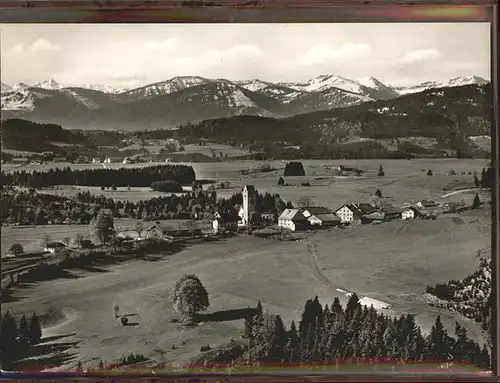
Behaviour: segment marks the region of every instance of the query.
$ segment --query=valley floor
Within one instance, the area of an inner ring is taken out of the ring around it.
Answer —
[[[318,295],[323,304],[331,304],[336,295],[344,304],[346,296],[338,289],[390,303],[392,307],[386,314],[412,313],[424,332],[428,331],[439,313],[451,333],[456,319],[468,329],[471,338],[482,342],[482,336],[477,324],[456,314],[443,311],[429,306],[422,295],[426,285],[442,282],[450,278],[461,278],[477,269],[475,250],[487,244],[487,236],[476,228],[479,220],[488,218],[488,212],[484,210],[474,216],[463,216],[463,224],[458,225],[450,218],[427,221],[392,222],[382,225],[304,233],[303,239],[295,241],[268,240],[242,235],[213,243],[194,245],[156,262],[134,261],[88,272],[72,272],[74,278],[35,283],[16,289],[11,303],[4,303],[3,308],[17,314],[25,312],[52,313],[44,322],[43,337],[71,335],[57,342],[79,342],[65,352],[73,356],[56,369],[73,369],[80,360],[84,367],[97,367],[100,358],[108,364],[116,363],[118,358],[129,353],[140,353],[156,363],[182,363],[199,354],[201,345],[227,343],[231,338],[239,339],[243,328],[243,320],[220,322],[205,322],[190,330],[183,330],[178,323],[171,322],[175,315],[167,297],[176,280],[185,273],[194,273],[200,278],[210,295],[209,313],[254,307],[259,299],[265,309],[282,316],[285,321],[298,320],[306,300]],[[119,305],[121,313],[130,315],[129,320],[136,325],[124,327],[114,319],[113,307]],[[317,254],[310,252],[310,244],[316,244]]]

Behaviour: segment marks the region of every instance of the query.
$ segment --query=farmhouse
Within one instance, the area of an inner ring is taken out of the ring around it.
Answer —
[[[372,212],[367,214],[363,214],[360,218],[362,223],[364,224],[375,223],[379,223],[385,220],[385,214],[382,212],[378,211],[374,211]]]
[[[398,209],[394,210],[384,211],[384,220],[388,221],[389,220],[401,219],[402,215],[402,210]]]
[[[351,167],[342,165],[339,165],[336,169],[339,175],[360,175],[364,173],[365,171],[355,167]]]
[[[378,210],[370,204],[366,203],[355,204],[349,203],[342,206],[334,212],[340,218],[342,223],[350,222],[354,220],[361,219],[362,216],[372,214]]]
[[[330,209],[323,207],[309,207],[302,211],[302,213],[308,220],[311,225],[315,225],[324,227],[328,227],[338,225],[341,221],[339,217],[333,213]]]
[[[164,228],[157,224],[151,226],[144,230],[143,234],[144,238],[148,239],[159,240],[163,238],[164,234]]]
[[[237,217],[229,213],[222,213],[216,212],[212,218],[212,224],[213,230],[215,234],[222,232],[231,231],[236,231],[238,227],[238,223]]]
[[[133,230],[127,230],[117,233],[116,237],[126,240],[138,240],[141,238],[137,231]]]
[[[439,207],[439,204],[436,202],[432,200],[424,200],[417,202],[416,206],[421,209],[423,208],[430,209]]]
[[[401,219],[405,220],[409,219],[413,219],[418,218],[419,214],[419,212],[416,208],[412,207],[407,207],[403,209],[401,213]]]
[[[60,242],[52,242],[48,244],[47,245],[44,249],[44,251],[53,254],[67,247],[66,246],[64,243]]]
[[[301,213],[299,209],[285,209],[281,214],[278,219],[278,226],[292,231],[307,229],[309,225],[308,219]]]

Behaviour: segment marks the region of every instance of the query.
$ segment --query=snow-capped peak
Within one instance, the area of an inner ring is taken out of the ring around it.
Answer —
[[[401,95],[420,92],[430,89],[436,89],[448,87],[455,87],[469,85],[484,85],[490,82],[478,76],[472,75],[473,76],[459,77],[455,77],[450,79],[446,81],[429,81],[418,84],[404,86],[402,85],[393,88]]]
[[[36,83],[33,87],[51,90],[58,90],[63,88],[63,86],[62,86],[53,79],[51,79],[38,83]]]
[[[0,92],[3,93],[11,92],[12,90],[12,88],[6,84],[2,82],[1,83]]]
[[[360,93],[360,84],[354,81],[335,75],[328,75],[324,74],[319,76],[304,83],[290,84],[285,84],[290,87],[297,90],[309,92],[321,92],[328,89],[335,88],[343,90],[348,92],[355,93]]]
[[[358,83],[366,87],[378,89],[379,88],[386,88],[387,86],[380,81],[373,77],[366,77],[358,79]]]
[[[21,83],[16,83],[12,88],[13,91],[18,92],[23,92],[27,90],[30,86],[24,83],[20,82]]]
[[[80,86],[81,88],[98,91],[111,94],[116,94],[127,91],[129,89],[125,88],[119,88],[108,85],[90,84],[85,84]]]
[[[479,76],[471,75],[473,76],[461,77],[457,77],[451,78],[448,82],[443,84],[443,86],[455,86],[470,85],[474,84],[479,85],[483,85],[489,82]]]

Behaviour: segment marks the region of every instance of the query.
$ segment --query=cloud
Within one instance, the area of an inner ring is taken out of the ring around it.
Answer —
[[[48,40],[41,38],[36,41],[31,45],[30,50],[33,51],[52,51],[59,50],[59,46],[51,44]]]
[[[146,42],[145,48],[147,51],[152,52],[167,52],[171,51],[175,48],[176,48],[178,44],[178,40],[175,38],[171,38],[161,41],[151,41],[147,43]]]
[[[313,46],[307,51],[305,55],[299,58],[299,63],[306,65],[318,64],[330,60],[345,59],[349,59],[366,56],[370,55],[372,50],[369,44],[348,42],[336,49],[327,44],[321,44]]]
[[[422,49],[413,51],[406,54],[401,60],[402,62],[406,63],[410,63],[438,59],[442,57],[442,55],[440,51],[434,48],[430,48],[432,49]]]
[[[24,51],[24,47],[20,44],[16,44],[13,46],[12,47],[10,51],[13,53],[23,53]]]

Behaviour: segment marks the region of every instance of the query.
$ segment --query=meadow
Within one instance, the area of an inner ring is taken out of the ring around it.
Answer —
[[[480,209],[456,215],[444,215],[435,220],[396,221],[380,224],[299,234],[303,239],[291,241],[267,240],[245,235],[210,243],[190,245],[178,253],[167,256],[156,262],[134,261],[91,271],[71,271],[73,277],[31,284],[15,290],[12,302],[4,303],[4,308],[17,314],[34,311],[58,313],[57,319],[45,319],[44,336],[72,335],[67,337],[78,342],[77,355],[58,368],[63,369],[74,368],[79,360],[85,366],[96,367],[100,358],[111,364],[124,354],[139,352],[155,362],[181,363],[199,354],[201,345],[226,343],[230,338],[239,339],[244,320],[202,323],[187,331],[171,321],[175,316],[166,296],[176,280],[186,273],[195,273],[202,281],[210,295],[210,313],[254,307],[260,299],[265,310],[281,315],[285,321],[298,320],[306,300],[318,295],[322,303],[331,304],[335,296],[345,301],[344,290],[392,304],[391,313],[409,312],[416,315],[417,324],[427,332],[439,313],[451,333],[456,319],[467,328],[471,338],[481,341],[482,337],[477,324],[458,315],[430,307],[423,293],[427,285],[463,278],[477,269],[476,251],[490,245],[490,216],[489,194],[480,190],[455,190],[473,187],[473,174],[489,164],[487,160],[428,160],[325,161],[303,161],[307,177],[286,177],[284,181],[294,186],[277,186],[277,180],[283,173],[284,162],[265,162],[279,169],[272,172],[242,175],[241,171],[260,164],[254,161],[246,161],[193,164],[198,178],[229,182],[229,188],[216,190],[219,197],[226,197],[241,190],[243,184],[253,184],[259,192],[279,193],[283,199],[294,202],[306,195],[316,204],[335,208],[347,202],[368,202],[378,188],[393,205],[430,198],[443,202],[462,199],[469,204],[477,191],[485,203]],[[59,225],[28,228],[2,228],[2,254],[6,244],[18,241],[29,248],[37,246],[45,233],[56,240],[89,230],[87,226]],[[335,177],[333,167],[339,164],[357,166],[368,171],[361,177]],[[131,315],[137,325],[122,327],[113,317],[113,307],[117,303],[122,312]],[[135,220],[117,220],[117,227],[134,228]],[[384,168],[386,176],[378,178],[377,173],[380,163]],[[144,198],[151,198],[153,193],[143,189]],[[315,256],[311,252],[311,243],[316,246]],[[133,191],[118,191],[120,196]],[[433,176],[425,175],[432,168]],[[300,186],[307,181],[312,186]]]
[[[13,302],[4,304],[4,308],[16,313],[31,311],[60,313],[57,320],[46,319],[45,336],[60,336],[73,334],[64,341],[78,341],[78,356],[64,364],[61,369],[74,368],[79,360],[86,366],[96,366],[100,358],[111,364],[124,354],[138,351],[154,362],[183,363],[198,354],[202,345],[224,344],[231,338],[238,339],[243,329],[243,320],[220,322],[204,321],[193,329],[187,330],[170,321],[176,317],[167,297],[176,280],[185,273],[195,273],[202,281],[210,295],[210,313],[254,307],[260,299],[265,309],[281,315],[285,321],[298,320],[305,300],[318,295],[321,302],[330,304],[337,295],[344,304],[346,296],[336,288],[392,303],[388,314],[412,313],[423,330],[428,331],[437,314],[441,315],[448,330],[453,331],[454,321],[459,320],[468,330],[471,338],[481,341],[481,334],[475,322],[427,305],[422,295],[427,284],[437,283],[449,278],[462,278],[477,268],[475,250],[488,244],[488,236],[476,229],[474,217],[464,218],[464,224],[458,225],[447,220],[395,222],[382,225],[324,231],[303,234],[303,239],[295,241],[266,240],[244,235],[207,244],[196,244],[156,262],[135,261],[91,271],[72,271],[68,278],[30,284],[16,291]],[[122,327],[113,317],[114,304],[119,304],[122,313],[129,314],[137,325]],[[309,244],[316,244],[318,249],[317,261],[310,253]]]

